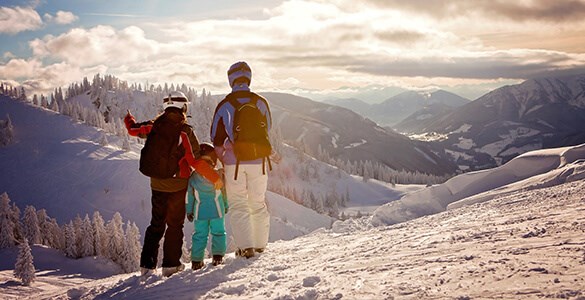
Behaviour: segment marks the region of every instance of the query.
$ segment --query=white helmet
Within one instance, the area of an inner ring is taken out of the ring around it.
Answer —
[[[163,107],[165,111],[168,108],[173,107],[181,109],[185,112],[187,111],[188,98],[185,95],[185,94],[179,91],[172,91],[167,96],[163,98]]]

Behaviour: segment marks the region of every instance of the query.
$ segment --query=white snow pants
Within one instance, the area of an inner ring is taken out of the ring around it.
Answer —
[[[267,188],[267,184],[268,176],[262,172],[262,164],[240,164],[238,172],[237,180],[234,180],[236,165],[225,165],[225,184],[229,209],[228,216],[230,219],[232,233],[236,246],[241,249],[252,248],[265,248],[268,242],[270,222],[270,216],[267,207],[265,196]]]

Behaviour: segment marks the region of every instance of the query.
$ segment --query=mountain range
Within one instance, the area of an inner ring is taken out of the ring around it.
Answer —
[[[294,144],[302,143],[302,147],[316,156],[320,149],[329,153],[332,158],[351,161],[369,161],[383,164],[395,170],[404,170],[438,175],[451,174],[456,170],[456,166],[444,156],[440,156],[425,143],[409,139],[405,136],[391,130],[380,127],[374,122],[348,109],[288,94],[276,93],[262,93],[270,102],[274,121],[281,131],[285,141]]]
[[[444,110],[430,118],[419,119],[414,115],[395,126],[401,131],[419,135],[427,133],[437,134],[443,138],[436,142],[456,159],[459,165],[473,169],[479,169],[499,165],[518,155],[531,150],[574,145],[585,142],[585,74],[579,75],[532,79],[517,85],[506,86],[495,90],[467,104],[452,110]]]
[[[432,105],[439,105],[454,108],[461,106],[470,102],[470,100],[449,92],[442,90],[438,90],[432,92],[406,91],[391,97],[380,103],[370,104],[355,98],[329,100],[328,103],[350,109],[376,122],[381,126],[388,126],[392,127],[410,115],[428,107]]]

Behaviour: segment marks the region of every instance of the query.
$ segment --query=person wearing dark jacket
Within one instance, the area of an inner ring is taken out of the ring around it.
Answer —
[[[179,261],[182,254],[183,228],[185,213],[185,201],[188,181],[192,168],[213,184],[215,189],[222,189],[223,183],[218,175],[200,156],[199,142],[192,129],[186,122],[186,114],[188,99],[182,92],[171,92],[163,101],[164,112],[156,118],[164,117],[181,124],[179,143],[184,151],[184,155],[179,161],[179,171],[174,177],[161,179],[151,177],[150,182],[152,193],[152,212],[151,221],[145,232],[144,244],[141,255],[140,264],[142,276],[152,274],[156,270],[159,244],[164,234],[162,272],[164,276],[169,276],[184,269],[184,265]],[[129,135],[147,139],[153,127],[155,120],[138,123],[129,111],[124,120]]]

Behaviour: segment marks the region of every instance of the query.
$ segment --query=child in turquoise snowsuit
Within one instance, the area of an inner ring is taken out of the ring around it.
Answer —
[[[227,212],[228,208],[227,200],[223,191],[214,189],[213,183],[212,183],[196,172],[193,172],[189,180],[187,196],[186,212],[188,220],[194,222],[194,232],[192,236],[192,248],[191,252],[192,268],[194,270],[200,269],[204,266],[203,262],[209,234],[211,233],[211,250],[213,257],[212,264],[215,265],[221,264],[226,251],[226,235],[224,217]],[[215,167],[217,160],[213,145],[206,143],[200,144],[201,154],[201,158],[207,162],[213,167]]]

